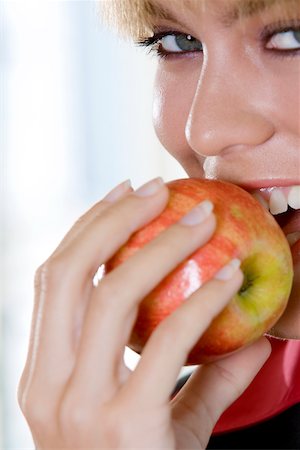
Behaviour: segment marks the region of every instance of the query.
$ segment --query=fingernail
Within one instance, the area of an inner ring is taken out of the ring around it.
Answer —
[[[162,178],[161,177],[157,177],[143,185],[135,191],[136,196],[145,197],[150,196],[156,193],[160,190],[164,183]]]
[[[199,224],[209,217],[213,209],[213,205],[211,201],[207,200],[205,200],[199,204],[190,211],[184,216],[180,219],[179,223],[181,224],[188,225],[195,225]]]
[[[214,277],[215,279],[223,281],[226,281],[232,278],[235,273],[240,266],[241,262],[238,258],[234,258],[219,271],[218,271]]]
[[[103,198],[104,201],[113,202],[119,199],[128,189],[132,187],[130,179],[127,180],[123,182],[118,185]]]

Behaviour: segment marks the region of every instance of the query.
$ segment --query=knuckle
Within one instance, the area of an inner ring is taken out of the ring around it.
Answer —
[[[105,211],[107,207],[104,207],[103,203],[99,202],[98,202],[89,210],[78,218],[74,224],[74,225],[71,230],[72,234],[75,233],[79,233],[88,225],[94,220],[97,220],[102,217],[103,211]]]
[[[46,286],[50,286],[55,285],[57,281],[62,275],[65,271],[65,268],[69,266],[59,257],[57,256],[55,257],[51,257],[45,262],[40,266],[38,268],[35,273],[34,282],[35,290],[39,291],[44,290]]]
[[[242,394],[244,390],[240,382],[233,372],[229,370],[224,366],[220,363],[217,362],[212,365],[211,370],[215,370],[217,374],[218,377],[224,380],[224,381],[227,385],[234,393],[236,397],[238,397]]]
[[[124,448],[121,444],[124,440],[128,427],[126,427],[124,418],[127,414],[122,413],[117,405],[101,405],[93,406],[85,400],[83,400],[78,397],[75,399],[73,394],[69,394],[64,400],[58,412],[58,420],[59,428],[64,439],[69,440],[71,438],[73,443],[85,442],[90,441],[91,438],[96,439],[102,448]]]
[[[40,399],[31,399],[21,403],[21,409],[25,417],[30,425],[35,429],[42,429],[48,427],[51,422],[52,424],[52,414],[45,402]]]
[[[44,264],[42,264],[42,265],[38,267],[35,273],[34,280],[34,284],[35,290],[40,290],[42,283],[44,268]]]
[[[108,301],[108,299],[118,298],[121,294],[119,286],[115,279],[116,277],[111,274],[108,274],[99,284],[97,288],[97,303],[101,303],[102,307],[103,307],[107,306],[110,310],[111,308],[111,302]]]
[[[109,444],[109,448],[123,448],[123,444],[127,441],[128,430],[131,430],[130,417],[131,416],[130,409],[124,405],[114,402],[104,409],[103,409],[101,417],[103,441],[107,444]]]
[[[151,337],[154,342],[161,351],[164,351],[169,352],[170,350],[174,345],[178,337],[178,334],[175,332],[176,328],[170,326],[170,319],[167,317],[156,329],[153,333]]]
[[[90,428],[93,417],[89,408],[85,407],[80,403],[70,402],[63,405],[60,411],[59,420],[64,430],[73,432],[77,430],[84,430]]]
[[[110,230],[113,234],[117,233],[125,237],[129,237],[134,230],[133,222],[132,218],[133,216],[132,207],[126,203],[122,203],[126,200],[122,200],[120,205],[116,204],[104,211],[101,217],[99,215],[98,219],[109,225]]]
[[[88,223],[90,219],[89,214],[90,216],[90,212],[87,213],[79,217],[75,222],[73,227],[73,231],[78,231],[82,228]]]
[[[102,432],[102,439],[105,444],[111,448],[122,448],[122,441],[124,442],[122,437],[123,433],[123,422],[120,422],[115,414],[111,414],[107,413],[101,416]]]
[[[17,401],[20,408],[23,413],[25,412],[24,399],[24,390],[25,376],[25,372],[24,369],[17,387]]]
[[[37,268],[35,275],[34,283],[36,291],[37,290],[42,290],[44,286],[45,283],[49,284],[49,280],[53,277],[53,268],[49,262],[50,261],[47,261]]]
[[[151,199],[151,197],[140,197],[132,193],[125,198],[121,201],[120,205],[116,206],[116,210],[120,211],[121,216],[124,221],[124,225],[126,225],[129,231],[132,232],[136,230],[136,227],[143,225],[149,220],[159,215],[162,211],[164,206],[167,199],[164,200],[162,206],[161,204],[158,210],[150,200],[149,205],[146,199]]]
[[[101,406],[96,405],[91,405],[91,402],[87,402],[87,400],[80,399],[78,394],[76,398],[70,395],[63,402],[58,412],[58,419],[59,427],[64,438],[67,439],[71,437],[73,442],[88,441],[92,436],[95,437],[104,444],[105,440],[106,430],[112,430],[112,426],[109,425],[106,415],[102,413]]]

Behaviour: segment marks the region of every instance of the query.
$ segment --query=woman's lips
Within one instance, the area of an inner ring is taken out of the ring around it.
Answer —
[[[273,178],[273,179],[250,180],[237,183],[239,186],[248,191],[251,191],[265,189],[272,189],[272,188],[277,186],[282,187],[289,187],[295,185],[299,185],[300,183],[300,182],[299,178],[293,179],[287,179],[283,178],[281,179],[277,178]]]

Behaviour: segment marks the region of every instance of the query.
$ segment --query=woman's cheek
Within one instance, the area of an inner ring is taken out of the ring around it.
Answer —
[[[192,71],[188,72],[184,69],[180,69],[180,63],[162,62],[159,66],[157,72],[154,86],[153,109],[153,123],[156,134],[161,143],[172,156],[180,163],[190,176],[194,176],[190,173],[195,170],[195,165],[197,165],[197,175],[193,174],[199,177],[199,157],[197,160],[195,154],[190,147],[186,138],[186,127],[189,115],[192,105],[198,82],[198,70],[196,74]]]
[[[173,75],[167,72],[162,69],[157,72],[154,89],[153,116],[153,121],[155,130],[158,137],[163,146],[175,157],[179,150],[186,147],[185,128],[190,107],[183,86],[178,78],[178,75]]]

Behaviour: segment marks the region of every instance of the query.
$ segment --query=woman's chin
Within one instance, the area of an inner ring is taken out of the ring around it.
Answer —
[[[283,314],[275,325],[269,330],[267,334],[277,338],[288,339],[293,339],[300,340],[300,263],[294,269],[294,278],[292,290],[286,309]]]

